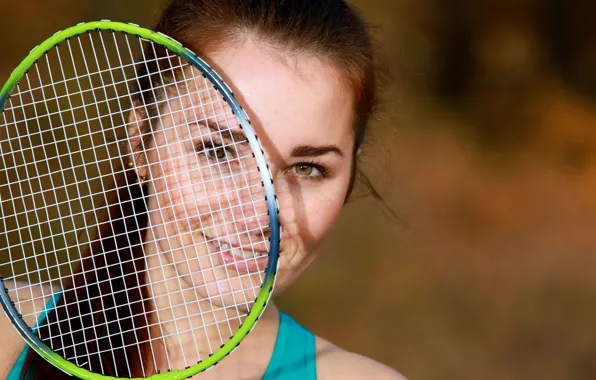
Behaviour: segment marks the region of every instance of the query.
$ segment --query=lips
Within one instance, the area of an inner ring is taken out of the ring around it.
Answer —
[[[248,259],[258,257],[262,257],[268,254],[265,252],[260,252],[253,249],[247,248],[237,247],[224,243],[219,242],[214,240],[212,243],[218,250],[231,253],[235,257],[241,259]]]
[[[264,270],[267,266],[269,258],[268,257],[268,252],[264,251],[260,251],[249,247],[241,247],[224,243],[214,239],[210,239],[206,237],[206,240],[210,251],[217,254],[224,266],[231,268],[241,273],[252,273]]]

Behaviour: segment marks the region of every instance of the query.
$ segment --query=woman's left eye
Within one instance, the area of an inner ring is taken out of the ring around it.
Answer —
[[[317,177],[321,177],[325,175],[325,171],[317,165],[305,163],[300,163],[295,165],[290,169],[299,176],[306,177],[316,178]]]

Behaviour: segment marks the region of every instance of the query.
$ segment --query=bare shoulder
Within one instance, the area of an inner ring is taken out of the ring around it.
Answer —
[[[317,377],[322,380],[344,379],[347,380],[368,379],[383,380],[406,380],[406,378],[393,369],[374,360],[356,353],[346,351],[319,337],[316,338],[317,364]]]
[[[14,300],[18,300],[19,311],[23,314],[25,322],[31,327],[35,324],[37,315],[44,307],[51,297],[51,288],[40,285],[30,285],[26,283],[13,283],[7,282],[5,285]],[[0,344],[0,378],[6,378],[12,367],[25,346],[25,343],[9,319],[4,311],[0,311],[0,333],[2,337],[2,344]]]

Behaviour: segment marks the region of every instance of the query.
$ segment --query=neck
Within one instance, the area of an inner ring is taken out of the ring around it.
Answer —
[[[155,363],[160,370],[169,369],[181,369],[194,365],[219,349],[239,328],[248,311],[238,306],[225,307],[202,295],[197,290],[197,284],[193,283],[193,275],[181,273],[169,258],[176,256],[174,252],[161,253],[159,244],[154,241],[150,228],[144,248],[147,264],[146,281],[151,304],[150,321],[151,346],[154,357],[148,359],[148,363]],[[213,370],[201,374],[200,379],[239,378],[259,378],[266,369],[275,343],[279,321],[278,312],[274,305],[270,303],[254,329],[245,338],[237,350]]]

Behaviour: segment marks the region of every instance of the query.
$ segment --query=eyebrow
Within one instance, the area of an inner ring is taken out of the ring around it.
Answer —
[[[297,157],[314,157],[321,156],[325,155],[329,153],[334,153],[343,158],[343,152],[337,147],[332,145],[326,146],[314,146],[302,145],[294,148],[292,152],[292,156]]]
[[[333,145],[321,146],[300,145],[294,148],[291,155],[294,157],[316,157],[325,155],[329,153],[334,153],[341,157],[345,156],[343,153],[338,147]],[[245,134],[239,130],[221,129],[219,122],[202,119],[196,123],[200,125],[205,126],[215,133],[221,133],[223,137],[236,143],[245,144],[249,144]]]
[[[223,129],[221,128],[219,122],[202,119],[197,122],[197,124],[204,126],[210,129],[211,131],[222,135],[223,138],[233,141],[235,143],[248,144],[246,136],[243,132],[239,130]]]

